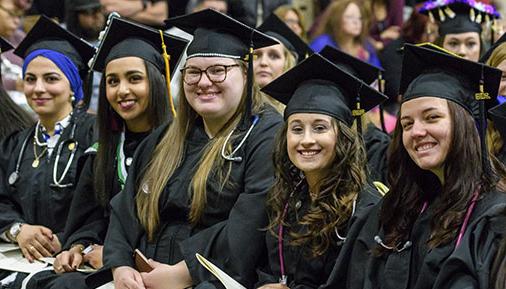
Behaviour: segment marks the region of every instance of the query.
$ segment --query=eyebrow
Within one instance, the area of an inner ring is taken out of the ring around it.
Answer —
[[[143,71],[139,70],[130,70],[123,74],[127,75],[125,76],[130,76],[130,75],[138,73],[142,74],[146,74]],[[120,74],[120,73],[113,72],[108,74],[105,76],[108,77]]]
[[[437,108],[435,107],[431,107],[424,109],[422,112],[422,114],[424,114],[428,112],[433,110],[437,110]],[[400,118],[401,120],[411,118],[408,116],[403,116]]]

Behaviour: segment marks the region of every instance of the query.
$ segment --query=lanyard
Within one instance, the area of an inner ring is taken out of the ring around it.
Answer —
[[[125,137],[125,132],[123,131],[120,136],[119,145],[118,143],[117,150],[117,172],[121,188],[122,189],[124,188],[125,182],[127,175],[127,171],[125,161],[124,147]]]

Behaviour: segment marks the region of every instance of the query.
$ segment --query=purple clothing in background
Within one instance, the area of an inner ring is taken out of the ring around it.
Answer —
[[[368,35],[377,41],[381,41],[385,45],[389,43],[393,39],[383,40],[380,38],[380,34],[391,26],[395,26],[402,27],[403,21],[403,8],[405,5],[405,0],[388,0],[389,4],[387,8],[388,9],[386,18],[380,22],[375,21],[372,18],[371,28]]]
[[[319,52],[327,45],[340,49],[339,45],[337,44],[329,34],[322,34],[314,39],[309,45],[314,52]],[[374,48],[370,43],[366,41],[362,47],[367,51],[369,55],[369,59],[363,59],[359,56],[358,58],[371,64],[376,66],[381,67],[381,64]]]

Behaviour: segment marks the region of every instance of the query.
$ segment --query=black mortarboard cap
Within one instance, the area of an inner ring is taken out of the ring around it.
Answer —
[[[117,17],[111,17],[106,30],[92,64],[92,69],[96,71],[103,71],[107,63],[114,59],[132,56],[141,58],[153,64],[163,73],[165,70],[165,63],[162,55],[163,53],[161,36],[159,31],[152,28]],[[184,39],[163,33],[163,37],[167,52],[170,56],[170,71],[174,71],[189,41]]]
[[[404,53],[400,87],[399,92],[402,96],[402,101],[406,101],[414,98],[425,96],[431,96],[438,97],[453,101],[463,107],[475,116],[477,116],[477,102],[475,98],[475,94],[482,92],[481,96],[487,93],[490,99],[482,99],[487,103],[495,103],[501,77],[501,71],[495,68],[479,63],[464,59],[434,45],[430,48],[407,44],[404,47]]]
[[[499,18],[499,14],[493,6],[472,0],[440,0],[436,1],[430,0],[425,2],[419,11],[423,14],[429,15],[430,20],[434,22],[439,20],[439,35],[443,36],[447,34],[454,34],[470,32],[474,32],[481,33],[482,29],[480,24],[489,22],[496,18]]]
[[[503,139],[506,138],[506,102],[493,107],[488,112],[490,118],[494,123],[495,128],[499,131]]]
[[[319,53],[324,57],[331,61],[334,64],[349,73],[360,79],[366,83],[370,84],[378,78],[380,73],[385,72],[382,68],[372,65],[331,46],[328,45]]]
[[[486,52],[480,59],[479,62],[484,63],[486,63],[487,62],[494,51],[498,46],[506,42],[506,33],[504,33]]]
[[[92,45],[68,31],[47,17],[42,15],[15,50],[14,53],[20,57],[25,58],[30,53],[38,49],[49,49],[63,54],[72,60],[82,75],[88,70],[87,62],[94,56],[95,49]]]
[[[187,52],[188,58],[196,56],[212,56],[242,59],[249,53],[250,46],[255,49],[278,44],[276,40],[226,15],[212,9],[206,9],[201,11],[190,14],[172,18],[165,20],[166,25],[175,26],[194,36],[193,40],[188,47]]]
[[[280,42],[290,51],[295,55],[298,63],[312,54],[312,49],[296,34],[275,14],[273,12],[257,29],[262,32],[276,39]]]
[[[264,87],[262,91],[286,105],[284,115],[285,121],[292,113],[319,113],[331,116],[343,122],[347,125],[351,127],[354,117],[358,117],[388,98],[358,78],[341,69],[319,54],[314,54],[296,66],[283,74]]]

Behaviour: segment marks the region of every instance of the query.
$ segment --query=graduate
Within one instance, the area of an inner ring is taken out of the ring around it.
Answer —
[[[261,48],[255,50],[254,67],[255,81],[258,86],[262,88],[285,72],[290,69],[310,55],[312,52],[311,48],[280,19],[277,15],[273,13],[256,29],[278,40],[279,44]],[[284,109],[284,105],[273,99],[268,97],[281,114]]]
[[[27,112],[14,102],[8,94],[3,85],[3,83],[0,83],[0,118],[2,121],[0,124],[0,141],[12,133],[22,130],[31,126],[34,124],[34,120]],[[13,49],[13,46],[7,41],[4,38],[0,37],[0,53],[3,53]],[[1,70],[0,73],[1,76]]]
[[[387,165],[386,152],[391,139],[390,136],[378,128],[375,124],[370,121],[369,114],[365,113],[361,118],[361,124],[366,128],[361,128],[361,132],[367,154],[368,168],[369,177],[371,181],[379,181],[387,185]],[[383,69],[370,64],[352,56],[342,51],[331,46],[325,46],[320,54],[336,65],[369,85],[381,85]]]
[[[484,44],[481,37],[482,33],[482,26],[496,28],[495,21],[500,15],[493,6],[472,0],[449,0],[439,1],[427,0],[419,10],[420,13],[428,15],[431,22],[439,24],[439,36],[434,43],[466,59],[473,61],[478,61],[485,50]]]
[[[437,47],[425,48],[407,44],[404,48],[403,67],[400,90],[402,98],[398,122],[389,151],[389,174],[390,192],[373,209],[354,244],[348,267],[343,273],[337,274],[328,284],[351,288],[488,288],[490,269],[500,236],[499,232],[491,228],[492,219],[506,207],[506,195],[504,191],[504,169],[497,160],[488,154],[484,144],[484,103],[478,103],[497,94],[501,73],[496,69],[449,54]]]
[[[317,288],[325,283],[344,244],[350,241],[351,227],[357,219],[364,219],[365,212],[380,199],[380,194],[367,184],[366,153],[360,134],[352,127],[354,119],[387,98],[382,94],[316,53],[262,89],[286,105],[284,115],[285,123],[276,141],[274,158],[275,164],[276,181],[269,194],[268,203],[268,211],[270,222],[266,236],[268,263],[266,267],[258,270],[259,276],[258,288]],[[359,106],[362,110],[357,110],[357,96]]]
[[[102,257],[103,245],[109,221],[110,210],[108,206],[109,200],[123,188],[136,147],[154,129],[170,119],[170,110],[163,52],[160,34],[157,30],[119,18],[111,18],[106,34],[94,59],[92,69],[102,72],[97,124],[99,137],[97,145],[87,150],[86,161],[72,203],[64,233],[64,251],[57,255],[53,266],[55,272],[47,271],[33,276],[26,288],[86,289],[85,274],[74,271],[86,263],[96,269],[102,268]],[[180,56],[184,50],[187,41],[164,34],[164,38],[171,61],[169,69],[176,67]],[[54,273],[65,273],[58,276]]]
[[[88,69],[86,64],[93,55],[94,48],[43,15],[14,52],[24,58],[23,71],[23,87],[28,103],[40,119],[35,125],[25,130],[10,135],[0,145],[0,238],[4,241],[18,244],[24,256],[31,262],[42,257],[51,256],[61,250],[61,234],[63,230],[75,187],[79,178],[78,160],[92,143],[94,118],[77,107],[83,97],[82,81]],[[12,288],[17,288],[23,274],[19,274]]]
[[[185,288],[193,285],[197,288],[212,288],[219,285],[219,281],[196,260],[197,252],[221,268],[244,286],[251,287],[256,279],[255,269],[262,260],[264,232],[259,229],[266,227],[265,197],[273,181],[273,167],[270,161],[274,136],[282,121],[281,117],[262,95],[253,90],[252,65],[253,49],[276,44],[275,40],[221,13],[209,9],[180,17],[169,19],[167,23],[195,35],[187,50],[188,57],[182,71],[182,85],[184,93],[179,99],[177,113],[172,122],[157,129],[138,146],[124,189],[111,202],[111,216],[104,247],[104,272],[112,271],[115,288]],[[135,266],[133,255],[135,249],[139,249],[147,258],[154,259],[149,263],[154,269],[148,273],[141,273]],[[91,287],[98,285],[99,273],[87,279]]]
[[[506,164],[506,146],[504,145],[506,137],[506,106],[497,104],[496,106],[488,110],[489,114],[488,116],[489,122],[487,128],[487,144],[490,151],[504,164]],[[502,75],[497,98],[504,103],[506,92],[506,33],[490,48],[480,60],[480,62],[485,63],[502,71]]]

